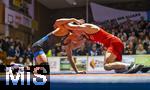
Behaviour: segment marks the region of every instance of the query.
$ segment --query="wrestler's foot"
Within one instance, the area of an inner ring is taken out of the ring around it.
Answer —
[[[141,70],[144,66],[145,65],[138,64],[134,64],[133,66],[132,64],[132,68],[131,66],[128,71],[125,73],[136,73]]]
[[[128,68],[128,70],[132,68],[135,64],[133,61]]]
[[[150,67],[146,66],[144,66],[141,70],[142,73],[148,73],[146,72],[150,71]]]
[[[131,65],[127,67],[127,69],[115,70],[115,73],[125,73],[131,68],[135,65],[133,62],[130,64]]]

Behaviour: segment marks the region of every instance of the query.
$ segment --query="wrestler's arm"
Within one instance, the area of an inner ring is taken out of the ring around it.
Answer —
[[[77,74],[78,72],[78,70],[73,59],[72,54],[72,49],[70,45],[67,45],[66,48],[67,57],[70,62],[71,65],[73,69]]]
[[[71,22],[80,23],[80,21],[74,18],[60,18],[62,19],[57,19],[54,25],[55,26],[56,25],[57,26],[69,23]]]
[[[66,44],[65,48],[66,50],[68,60],[69,60],[72,67],[75,72],[79,74],[84,74],[87,72],[83,71],[78,71],[78,70],[75,64],[72,54],[72,50],[78,48],[84,43],[85,39],[80,41],[76,41],[78,42],[75,44],[71,43],[72,41],[71,37],[68,37],[68,39],[67,37],[65,41],[64,39],[64,44]]]
[[[78,30],[86,32],[88,34],[92,34],[97,32],[101,29],[99,27],[93,24],[89,24],[85,23],[87,24],[78,25],[71,23],[67,23],[69,24],[65,24],[64,27],[67,29],[74,31],[74,30]]]

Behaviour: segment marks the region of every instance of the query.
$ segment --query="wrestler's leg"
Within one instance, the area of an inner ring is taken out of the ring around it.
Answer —
[[[34,55],[34,59],[36,63],[36,65],[40,65],[42,67],[46,67],[47,72],[49,72],[49,69],[48,60],[45,53],[50,49],[54,47],[56,43],[60,42],[61,38],[62,37],[55,36],[54,34],[50,33],[48,34],[44,37],[36,42],[32,45],[32,51]]]
[[[34,58],[39,66],[40,63],[47,62],[47,59],[45,54],[49,49],[53,48],[56,44],[57,43],[61,41],[61,37],[55,36],[54,34],[50,33],[48,34],[44,37],[36,42],[32,45],[32,51],[34,55]]]
[[[46,56],[45,53],[46,52],[50,49],[54,47],[56,44],[56,43],[61,42],[61,39],[65,37],[69,34],[69,31],[66,29],[62,27],[60,28],[61,27],[57,28],[52,32],[48,34],[44,37],[38,41],[36,42],[32,45],[32,49],[34,56],[35,62],[36,60],[37,65],[42,65],[40,64],[46,63],[48,66],[48,61]]]
[[[122,72],[126,71],[130,65],[130,64],[125,63],[117,61],[116,60],[116,55],[108,51],[107,51],[105,55],[105,59],[104,57],[105,60],[104,65],[104,69],[107,70],[114,70]]]

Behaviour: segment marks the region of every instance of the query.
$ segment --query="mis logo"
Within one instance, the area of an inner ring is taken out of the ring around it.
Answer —
[[[18,72],[15,73],[17,74],[13,74],[13,70],[12,67],[6,67],[6,85],[30,85],[32,81],[33,86],[34,85],[45,85],[47,81],[47,77],[45,75],[37,74],[33,74],[30,72],[26,72],[24,71],[24,67],[20,67],[18,68]],[[20,80],[20,84],[19,82]]]

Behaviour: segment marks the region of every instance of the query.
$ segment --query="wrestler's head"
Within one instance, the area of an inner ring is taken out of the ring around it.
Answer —
[[[82,45],[83,45],[86,40],[84,36],[83,35],[77,36],[76,34],[72,33],[71,32],[69,36],[68,34],[68,36],[63,42],[65,46],[70,45],[70,47],[72,47],[74,49],[78,48]]]

